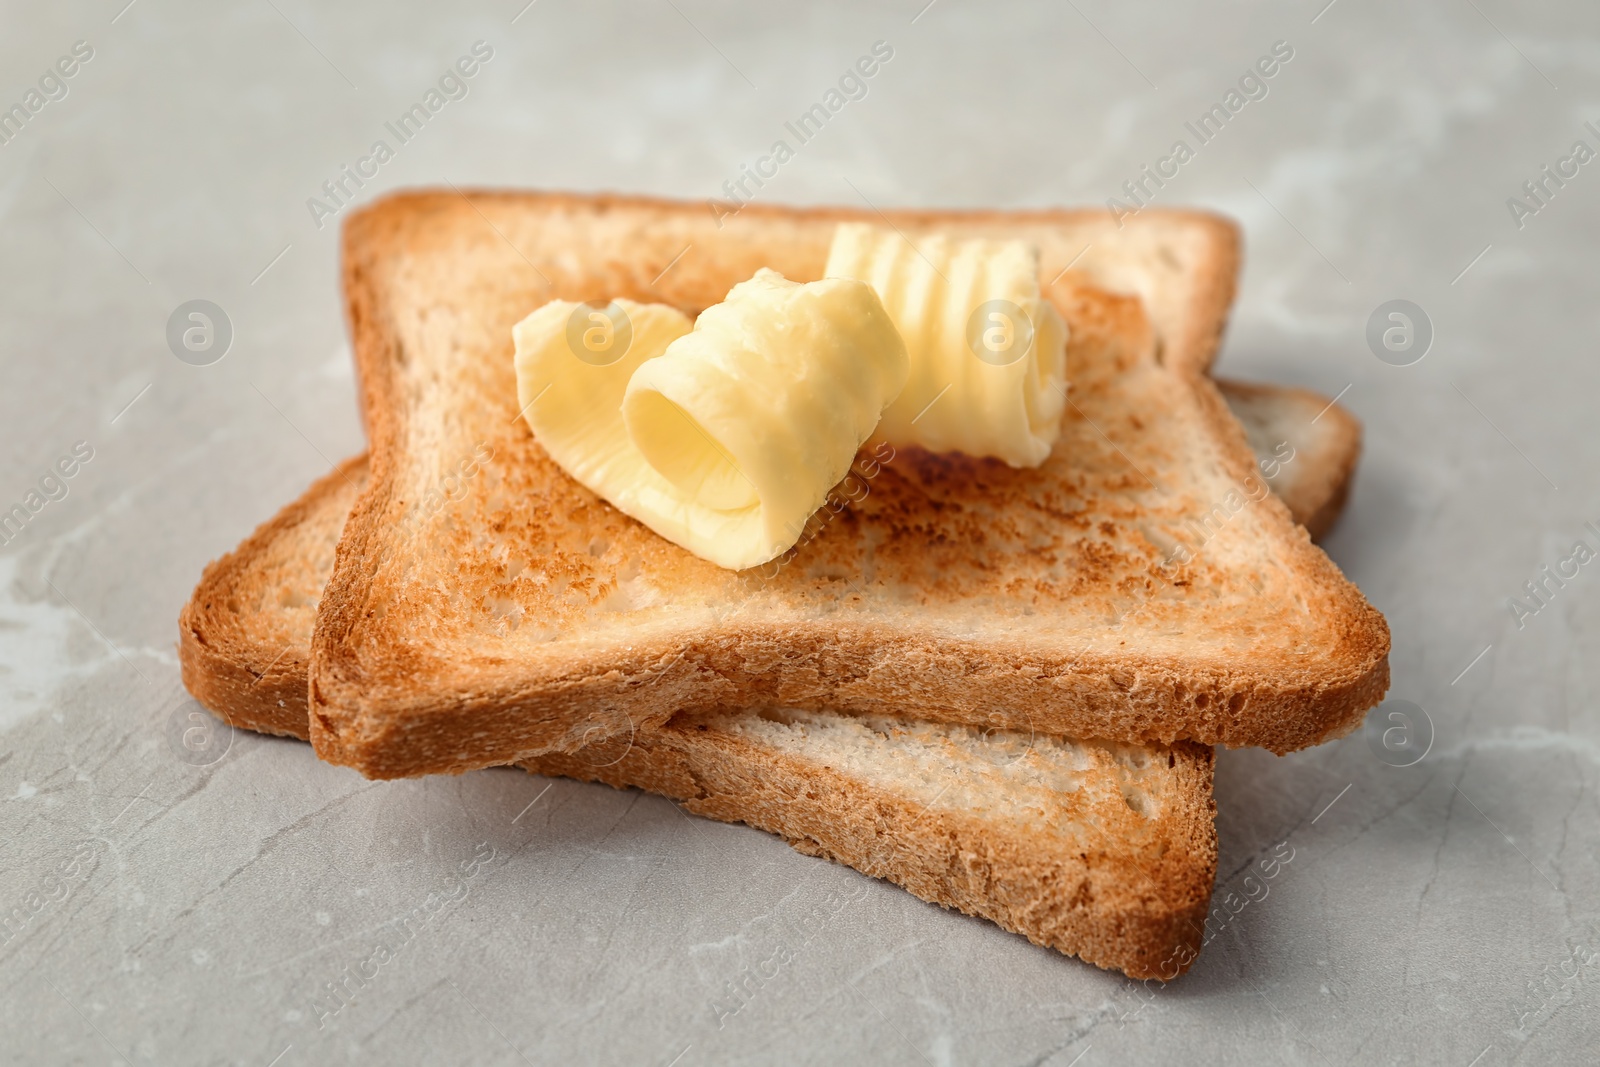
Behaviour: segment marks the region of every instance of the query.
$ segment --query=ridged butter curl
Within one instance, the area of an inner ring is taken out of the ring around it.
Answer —
[[[676,308],[619,300],[603,309],[559,300],[541,307],[513,328],[518,395],[524,419],[551,457],[576,480],[669,540],[720,566],[740,570],[769,561],[795,545],[808,519],[847,472],[856,453],[904,384],[909,369],[904,345],[873,289],[863,283],[840,278],[801,284],[764,269],[731,290],[724,302],[705,310],[693,325]]]
[[[906,344],[911,370],[904,390],[886,411],[876,436],[895,445],[997,458],[1014,467],[1037,467],[1047,458],[1059,434],[1066,396],[1065,363],[1066,323],[1040,291],[1038,250],[1026,242],[929,235],[912,241],[895,230],[862,223],[844,223],[837,227],[825,271],[826,277],[858,279],[872,285]]]

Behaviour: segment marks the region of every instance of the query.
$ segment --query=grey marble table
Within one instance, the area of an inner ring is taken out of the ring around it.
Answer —
[[[1503,1],[984,5],[948,0],[770,10],[689,0],[611,8],[554,0],[466,0],[452,4],[7,0],[0,35],[0,107],[23,106],[0,148],[0,506],[21,502],[63,457],[90,451],[0,555],[0,912],[13,917],[0,942],[0,1061],[10,1064],[701,1063],[1107,1064],[1592,1063],[1600,1059],[1599,568],[1584,566],[1533,602],[1524,588],[1599,540],[1595,248],[1600,230],[1600,14],[1592,5]],[[1185,980],[1149,991],[741,828],[693,819],[662,799],[504,771],[380,784],[318,762],[303,744],[239,734],[222,760],[196,767],[169,740],[184,701],[174,650],[176,614],[203,566],[363,441],[336,287],[337,200],[323,190],[478,41],[493,53],[355,195],[435,182],[716,196],[879,40],[893,57],[757,194],[774,202],[1002,206],[1104,204],[1152,166],[1176,167],[1153,201],[1215,207],[1243,223],[1248,257],[1220,371],[1335,393],[1366,422],[1368,450],[1348,513],[1326,548],[1392,622],[1393,691],[1432,744],[1410,767],[1361,735],[1287,758],[1244,750],[1219,755],[1220,900],[1250,864],[1285,842],[1295,859],[1219,933]],[[202,368],[174,359],[165,334],[172,310],[193,298],[214,301],[233,326],[227,357]],[[725,986],[821,910],[791,962],[730,1014]],[[1373,313],[1390,300],[1410,300],[1417,358],[1367,343]],[[335,1016],[318,1007],[349,968],[368,971],[358,996]],[[1188,129],[1233,90],[1240,107],[1204,143]],[[1273,77],[1245,77],[1277,47]]]

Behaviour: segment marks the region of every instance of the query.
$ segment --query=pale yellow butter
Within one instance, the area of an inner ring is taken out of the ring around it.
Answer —
[[[1038,249],[1022,241],[959,239],[937,234],[909,240],[893,229],[848,222],[837,227],[825,271],[827,278],[854,278],[872,285],[905,341],[911,368],[906,386],[884,415],[876,436],[894,445],[999,458],[1013,467],[1036,467],[1047,458],[1059,434],[1066,396],[1065,364],[1066,324],[1040,290]]]
[[[581,483],[667,539],[720,566],[739,570],[768,561],[792,546],[905,382],[908,366],[904,345],[870,286],[841,278],[799,285],[763,269],[693,323],[672,307],[618,301],[604,309],[560,301],[543,306],[513,328],[519,401],[529,427],[553,459]]]

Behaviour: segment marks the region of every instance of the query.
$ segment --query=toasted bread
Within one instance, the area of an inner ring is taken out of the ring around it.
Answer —
[[[652,534],[564,476],[521,425],[513,398],[510,325],[549,298],[659,300],[698,311],[763,265],[801,281],[820,273],[835,222],[863,213],[749,208],[720,229],[703,205],[549,195],[420,193],[391,197],[352,216],[344,231],[345,286],[372,450],[372,479],[345,528],[312,645],[311,735],[320,755],[376,778],[458,771],[578,747],[600,730],[659,725],[679,709],[787,704],[892,715],[909,706],[931,719],[1142,742],[1200,741],[1290,751],[1351,730],[1387,688],[1388,627],[1270,495],[1254,502],[1252,454],[1205,372],[1231,295],[1237,253],[1234,229],[1210,215],[1145,212],[1118,231],[1100,212],[1021,215],[897,213],[888,220],[912,237],[929,229],[1026,237],[1040,246],[1049,297],[1071,326],[1069,414],[1052,458],[1036,471],[908,449],[776,577],[722,571]],[[457,499],[433,509],[430,495],[481,447],[494,454]]]
[[[1197,953],[1216,861],[1211,750],[1183,742],[1168,749],[1088,743],[821,712],[680,714],[663,726],[524,764],[530,771],[643,788],[682,801],[690,811],[775,832],[799,849],[900,884],[925,900],[986,917],[1043,945],[1140,977],[1174,978]],[[227,556],[210,567],[183,614],[181,652],[185,683],[194,695],[237,727],[307,737],[306,668],[317,597],[333,565],[333,545],[367,472],[360,457],[325,477]]]
[[[1274,483],[1274,490],[1313,539],[1319,539],[1331,530],[1346,503],[1361,450],[1362,431],[1360,422],[1347,409],[1311,390],[1219,380],[1217,384],[1244,429],[1249,443],[1264,471],[1276,464],[1291,475]],[[1279,445],[1289,443],[1291,459],[1284,463]]]
[[[368,457],[364,454],[346,460],[252,532],[235,550],[209,564],[179,617],[179,655],[183,682],[194,698],[233,725],[263,733],[309,739],[307,691],[311,639],[316,613],[333,566],[336,547],[350,510],[369,479]]]
[[[1149,747],[1069,740],[884,717],[786,710],[759,713],[681,713],[661,727],[569,754],[551,754],[522,764],[531,771],[637,787],[680,800],[689,811],[774,832],[802,852],[842,862],[867,874],[893,881],[925,900],[987,918],[1038,943],[1138,978],[1173,978],[1186,969],[1198,951],[1215,874],[1216,852],[1212,749],[1190,743]]]
[[[1137,977],[1169,977],[1186,969],[1196,950],[1194,927],[1202,923],[1216,864],[1208,750],[1188,744],[1164,750],[1070,742],[852,717],[822,711],[779,716],[679,715],[657,730],[526,763],[529,770],[649,789],[682,801],[691,811],[776,832],[801,851],[833,859],[904,886],[925,900],[986,917],[1035,941]],[[227,556],[210,565],[181,617],[180,657],[186,686],[236,727],[307,738],[306,685],[314,616],[346,517],[367,479],[367,459],[358,456],[320,480]],[[1351,466],[1326,471],[1327,451],[1304,443],[1297,413],[1306,394],[1228,383],[1222,387],[1230,402],[1247,395],[1258,428],[1281,427],[1286,437],[1252,432],[1264,464],[1286,438],[1297,455],[1269,484],[1312,514],[1337,513]],[[957,793],[930,796],[930,774]],[[1339,426],[1354,422],[1340,410]]]
[[[770,712],[680,714],[662,726],[524,764],[530,771],[643,788],[684,802],[688,811],[777,833],[802,852],[835,860],[903,886],[924,900],[985,917],[1038,943],[1136,977],[1175,978],[1197,953],[1216,866],[1211,749],[1183,742],[1169,748],[1126,746],[824,712]],[[313,615],[333,562],[334,544],[367,470],[361,457],[324,477],[230,554],[210,566],[181,618],[183,681],[197,698],[237,727],[307,737],[306,676]]]
[[[368,481],[368,458],[363,455],[345,461],[255,531],[236,550],[209,564],[180,617],[180,656],[184,683],[199,700],[238,726],[265,733],[308,739],[306,691],[312,632],[318,604],[333,567],[336,547],[348,513]],[[1287,442],[1296,457],[1267,482],[1297,520],[1317,535],[1332,525],[1344,507],[1360,447],[1360,424],[1346,409],[1311,391],[1222,380],[1218,387],[1242,423],[1263,468],[1278,458],[1280,445]]]

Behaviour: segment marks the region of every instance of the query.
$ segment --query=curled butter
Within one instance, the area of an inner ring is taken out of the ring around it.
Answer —
[[[904,339],[911,362],[906,387],[885,413],[876,436],[896,446],[917,445],[936,452],[954,451],[997,458],[1014,467],[1037,467],[1047,458],[1059,433],[1065,402],[1065,322],[1041,292],[1037,249],[1020,240],[954,239],[940,234],[919,239],[915,247],[896,231],[860,223],[844,223],[837,227],[824,273],[828,278],[854,278],[872,285]]]
[[[529,427],[554,460],[585,486],[669,540],[720,566],[738,570],[769,561],[796,543],[808,519],[838,482],[904,383],[909,368],[904,345],[870,286],[841,278],[799,285],[763,269],[690,325],[686,316],[667,306],[618,301],[604,309],[562,301],[545,305],[514,327],[518,397]]]

